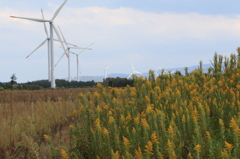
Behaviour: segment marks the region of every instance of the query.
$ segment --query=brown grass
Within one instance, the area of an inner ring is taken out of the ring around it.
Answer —
[[[56,145],[64,145],[68,139],[66,131],[69,125],[73,120],[71,114],[74,109],[78,109],[77,95],[80,93],[92,92],[96,90],[94,87],[89,89],[53,90],[27,91],[6,91],[0,92],[0,114],[1,118],[0,129],[0,158],[18,158],[19,156],[23,156],[29,158],[42,158],[47,156],[47,151],[45,143],[44,144],[43,134],[47,134],[53,136],[58,139]],[[41,151],[45,151],[45,155],[40,154]]]

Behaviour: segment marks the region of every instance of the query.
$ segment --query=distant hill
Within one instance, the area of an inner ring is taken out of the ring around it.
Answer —
[[[92,80],[96,82],[102,82],[104,77],[102,76],[81,76],[80,79],[80,81],[92,81]],[[116,77],[126,78],[128,77],[130,73],[129,74],[119,73],[110,73],[112,74],[108,74],[107,77],[117,78]],[[166,71],[172,71],[177,70],[181,72],[181,74],[185,75],[185,72],[184,67],[177,67],[179,68],[175,68],[163,69]],[[202,66],[204,74],[205,73],[207,73],[207,69],[213,65],[211,64],[203,64]],[[188,67],[188,71],[189,73],[198,68],[199,66],[200,65],[196,65]],[[142,76],[148,76],[148,74],[150,73],[146,72],[141,75]],[[72,78],[72,80],[77,80],[77,77],[73,77],[75,78]],[[159,69],[158,72],[159,75],[161,73]],[[68,79],[66,78],[65,78],[66,80]],[[139,75],[141,74],[136,74]],[[155,69],[154,71],[156,71]]]

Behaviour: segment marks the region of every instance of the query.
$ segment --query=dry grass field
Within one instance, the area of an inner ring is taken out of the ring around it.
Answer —
[[[80,88],[82,89],[56,90],[25,91],[4,91],[0,92],[0,114],[1,120],[0,125],[0,158],[21,158],[21,156],[26,156],[30,158],[34,158],[37,156],[31,153],[37,152],[39,157],[39,158],[48,157],[48,152],[45,147],[46,147],[43,137],[44,134],[48,134],[54,136],[59,135],[58,139],[55,140],[61,142],[61,138],[66,138],[66,135],[62,136],[61,132],[66,134],[65,129],[66,125],[68,127],[73,120],[71,116],[72,111],[76,108],[78,104],[76,99],[79,93],[83,93],[92,92],[97,89],[92,88],[86,89]],[[43,153],[40,155],[39,153]]]

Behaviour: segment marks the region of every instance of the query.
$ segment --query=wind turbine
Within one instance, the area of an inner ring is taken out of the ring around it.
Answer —
[[[159,66],[154,73],[155,77],[155,81],[159,75],[158,72],[158,70],[162,70],[161,66],[160,68]]]
[[[50,44],[50,40],[47,28],[46,29],[46,25],[44,21],[44,28],[47,38],[34,50],[25,58],[28,58],[29,57],[36,51],[46,43],[47,40],[48,43],[48,78],[50,83],[51,79],[51,59]],[[42,18],[43,20],[44,18],[43,11],[41,8]],[[60,42],[58,39],[52,39],[55,41]],[[69,45],[76,46],[76,47],[78,46],[68,43]]]
[[[164,74],[170,75],[175,73],[176,71],[175,69],[174,71],[170,71],[166,72],[165,70]]]
[[[60,26],[59,28],[61,35],[62,36],[65,43],[67,47],[68,62],[68,78],[69,82],[71,82],[70,67],[70,49],[88,49],[88,48],[74,47],[70,47],[66,41],[66,40],[63,34],[62,33],[61,28],[60,30]],[[64,55],[66,53],[64,53],[58,61],[56,65],[55,66],[57,65]],[[91,50],[90,48],[89,50]]]
[[[104,70],[104,78],[106,81],[107,75],[107,74],[106,70],[112,66],[113,64],[109,65],[108,67],[104,68],[102,68],[96,65],[96,67],[100,68],[100,69]]]
[[[136,73],[141,74],[143,73],[136,71],[135,70],[133,64],[132,65],[132,72],[127,78],[129,79],[132,75],[136,75]]]
[[[171,71],[170,74],[173,74],[177,71],[175,70],[173,71]]]
[[[159,66],[154,73],[156,78],[158,75],[159,77],[158,70],[162,70],[161,66],[160,68]]]
[[[65,53],[66,52],[65,48],[63,44],[60,36],[57,29],[56,28],[54,24],[54,20],[57,16],[65,4],[68,0],[65,0],[61,6],[57,9],[52,18],[53,19],[48,20],[42,19],[28,18],[24,17],[10,16],[11,18],[15,18],[28,20],[32,21],[46,23],[44,22],[49,22],[50,26],[50,38],[49,36],[50,40],[49,39],[50,46],[50,50],[49,48],[51,55],[51,88],[56,88],[54,73],[54,47],[53,38],[54,40],[53,30],[54,30],[61,44],[64,49]]]
[[[84,49],[79,52],[78,54],[71,51],[69,52],[76,55],[77,61],[77,82],[79,82],[79,63],[80,59],[79,61],[79,55],[86,50],[92,45],[95,43],[93,43],[91,44]]]

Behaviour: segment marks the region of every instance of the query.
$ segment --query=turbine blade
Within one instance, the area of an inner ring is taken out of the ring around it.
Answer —
[[[71,51],[69,52],[78,56],[78,54]]]
[[[66,57],[69,58],[68,54],[66,52]],[[60,45],[59,47],[63,49]]]
[[[68,48],[75,49],[84,49],[91,50],[89,48],[85,48],[77,47],[70,47]]]
[[[39,19],[31,18],[21,17],[13,16],[9,16],[12,18],[22,19],[27,20],[39,22],[51,22],[49,20]]]
[[[48,39],[45,40],[32,52],[25,58],[27,58],[31,55],[42,46],[44,45],[47,40]]]
[[[44,23],[44,26],[45,32],[47,36],[48,37],[49,37],[46,25],[45,21]],[[42,18],[45,19],[44,17],[43,10],[41,8]]]
[[[52,25],[58,38],[64,50],[65,53],[66,51],[66,50],[64,46],[61,38],[58,31],[53,23]]]
[[[135,70],[133,64],[132,65],[133,72],[135,72]]]
[[[66,43],[66,44],[71,45],[77,47],[76,45],[70,43]],[[52,39],[55,41],[60,42],[60,40],[56,39]],[[62,43],[65,43],[63,40]]]
[[[141,72],[135,71],[134,72],[134,73],[143,74]]]
[[[62,33],[62,32],[59,26],[58,26],[60,33],[63,38],[64,41],[67,46],[68,46],[68,45],[63,34]]]
[[[68,0],[65,0],[63,4],[57,9],[52,19],[53,20],[54,20],[61,10],[67,1]]]
[[[85,48],[88,48],[95,43],[92,43]]]
[[[52,24],[54,30],[61,44],[63,49],[64,49],[64,52],[61,57],[58,61],[55,66],[56,68],[57,65],[63,57],[66,53],[67,54],[67,51],[64,46],[61,38],[58,31],[55,26],[56,25]],[[69,55],[67,55],[67,56],[68,56]]]
[[[127,78],[130,78],[133,74],[132,72]]]
[[[66,50],[62,55],[58,61],[55,65],[54,67],[56,67],[61,60],[66,53],[67,55]],[[67,56],[68,58],[68,55]]]
[[[87,49],[84,49],[77,54],[80,54],[86,50]],[[85,47],[88,48],[92,45],[95,43],[90,44],[89,46]],[[89,50],[90,50],[90,49],[89,48]],[[92,50],[92,49],[91,48],[91,50]]]
[[[104,69],[106,70],[114,64],[112,64],[110,65],[106,68]]]
[[[105,69],[100,67],[96,65],[95,66],[101,69],[105,70]]]

